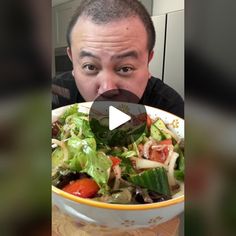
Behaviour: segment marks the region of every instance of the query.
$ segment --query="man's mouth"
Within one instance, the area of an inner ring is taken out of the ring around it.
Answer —
[[[105,92],[99,96],[99,101],[115,101],[122,102],[137,103],[139,102],[139,98],[128,91],[123,89],[116,89],[114,90],[110,90]]]

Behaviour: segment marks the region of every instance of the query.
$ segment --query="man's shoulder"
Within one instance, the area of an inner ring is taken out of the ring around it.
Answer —
[[[183,98],[179,95],[177,91],[176,91],[168,85],[158,78],[152,77],[148,82],[142,100],[143,104],[159,108],[160,109],[170,112],[177,115],[178,116],[183,117],[184,115],[184,103]]]
[[[170,100],[172,100],[178,98],[182,99],[178,92],[168,85],[166,84],[161,80],[159,78],[151,77],[151,78],[148,82],[147,87],[147,91],[150,92],[150,91],[154,92],[153,95],[160,96],[165,99]]]
[[[69,85],[74,84],[75,84],[74,79],[74,78],[71,71],[67,71],[69,72],[64,72],[57,75],[52,79],[52,84],[55,84],[68,87]]]
[[[52,104],[53,108],[55,108],[66,105],[71,104],[76,102],[78,91],[75,83],[74,78],[71,71],[67,72],[65,72],[56,76],[52,79],[52,91],[53,99]]]

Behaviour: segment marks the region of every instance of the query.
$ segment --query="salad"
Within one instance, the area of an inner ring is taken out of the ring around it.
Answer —
[[[149,115],[140,115],[138,119],[146,121],[144,131],[138,139],[134,139],[130,144],[125,145],[118,141],[124,140],[128,133],[118,129],[112,135],[112,139],[106,139],[106,125],[100,120],[94,119],[90,121],[87,113],[79,112],[79,103],[69,107],[52,125],[52,185],[78,197],[87,198],[112,204],[145,204],[164,201],[183,194],[184,182],[184,149],[183,140],[170,130],[160,117],[152,121]],[[97,128],[91,130],[91,125]],[[128,136],[132,137],[132,133]]]

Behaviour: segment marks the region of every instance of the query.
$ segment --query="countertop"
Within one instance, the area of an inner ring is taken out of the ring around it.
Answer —
[[[106,228],[95,225],[86,224],[78,222],[75,222],[68,216],[59,211],[59,209],[54,206],[52,209],[52,236],[68,236],[72,235],[87,236],[95,236],[93,235],[100,236],[143,236],[141,235],[150,236],[179,236],[180,219],[177,217],[169,221],[154,227],[150,228],[141,229],[125,231],[123,230]]]

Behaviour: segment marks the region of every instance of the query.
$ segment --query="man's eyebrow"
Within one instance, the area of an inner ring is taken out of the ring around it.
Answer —
[[[80,50],[79,57],[81,59],[85,57],[92,57],[100,60],[100,58],[92,53],[84,50],[82,50],[81,52]]]
[[[132,57],[136,59],[138,58],[138,53],[135,51],[130,51],[117,55],[112,56],[112,59],[122,59],[128,57]]]

